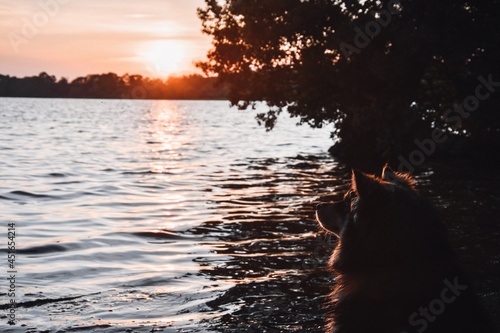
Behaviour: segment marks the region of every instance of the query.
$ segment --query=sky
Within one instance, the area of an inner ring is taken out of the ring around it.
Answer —
[[[193,66],[193,62],[203,60],[211,46],[210,37],[201,33],[201,22],[196,15],[196,9],[204,5],[204,0],[0,0],[0,74],[22,77],[36,75],[44,71],[51,75],[73,79],[79,76],[112,72],[122,75],[126,73],[155,77],[166,77],[170,75],[181,75],[201,72]]]

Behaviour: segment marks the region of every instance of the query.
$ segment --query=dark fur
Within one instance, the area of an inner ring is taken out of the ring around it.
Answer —
[[[472,333],[495,332],[473,293],[469,281],[455,263],[454,254],[445,236],[445,231],[432,205],[416,192],[412,179],[406,175],[396,173],[386,167],[381,178],[353,171],[352,188],[342,202],[319,205],[316,213],[318,222],[323,228],[339,237],[337,245],[330,259],[329,266],[337,278],[330,299],[327,332],[338,333],[400,333],[404,332],[447,333]],[[448,286],[454,283],[466,289],[453,292]],[[432,303],[434,312],[427,310]]]

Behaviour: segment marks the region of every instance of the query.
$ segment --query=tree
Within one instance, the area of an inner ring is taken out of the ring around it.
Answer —
[[[167,80],[126,74],[122,76],[112,73],[88,75],[84,77],[79,77],[70,82],[64,77],[57,81],[55,77],[43,72],[36,76],[20,78],[0,75],[0,97],[50,97],[73,98],[110,98],[153,99],[227,99],[227,89],[223,86],[215,87],[216,78],[204,77],[198,74],[176,77],[171,77]]]
[[[481,141],[499,142],[500,117],[498,112],[499,96],[491,93],[480,109],[458,123],[450,124],[449,119],[460,111],[452,106],[461,105],[466,97],[474,93],[479,74],[486,78],[493,73],[493,81],[500,81],[498,57],[499,53],[500,21],[496,17],[500,12],[499,0],[482,1],[446,0],[401,0],[358,1],[326,0],[206,0],[205,8],[197,10],[205,33],[213,37],[213,48],[208,52],[208,61],[197,64],[208,74],[217,76],[230,87],[229,97],[232,103],[244,109],[256,101],[266,101],[270,111],[257,117],[270,130],[274,125],[278,114],[286,108],[291,115],[314,127],[320,127],[327,123],[335,123],[336,132],[332,134],[341,140],[340,146],[350,161],[363,160],[386,161],[414,148],[414,138],[428,137],[435,128],[451,134],[458,134]]]

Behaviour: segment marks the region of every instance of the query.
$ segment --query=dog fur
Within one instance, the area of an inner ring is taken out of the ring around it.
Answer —
[[[342,201],[331,204],[319,204],[316,213],[317,221],[322,228],[338,237],[338,241],[328,264],[335,277],[335,283],[329,297],[327,325],[326,332],[331,333],[424,333],[472,333],[495,332],[491,322],[481,307],[466,276],[456,265],[454,253],[446,238],[443,225],[438,218],[435,208],[416,191],[414,181],[409,175],[397,173],[385,166],[381,178],[353,170],[352,187]]]

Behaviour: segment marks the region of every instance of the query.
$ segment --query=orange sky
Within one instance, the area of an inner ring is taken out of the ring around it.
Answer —
[[[165,77],[171,74],[183,74],[199,72],[193,65],[193,61],[203,59],[210,46],[210,38],[201,33],[201,23],[196,14],[196,8],[204,5],[204,0],[27,0],[0,0],[0,73],[16,76],[36,75],[42,71],[58,77],[64,76],[70,79],[84,75],[111,72],[121,75],[125,73]]]

